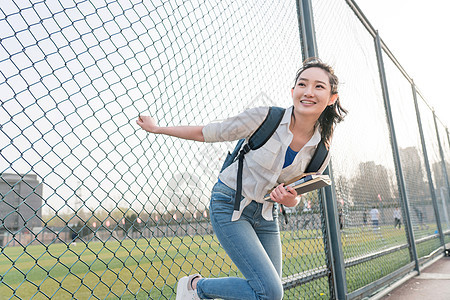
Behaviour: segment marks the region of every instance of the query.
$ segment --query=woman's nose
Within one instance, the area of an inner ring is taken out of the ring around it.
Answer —
[[[309,87],[307,86],[304,91],[304,95],[310,97],[314,95],[312,87]]]

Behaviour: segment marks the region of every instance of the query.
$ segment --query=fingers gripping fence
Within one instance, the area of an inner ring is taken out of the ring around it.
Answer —
[[[305,48],[303,33],[305,28],[297,14],[304,1],[25,1],[4,1],[0,4],[0,196],[0,294],[2,299],[53,299],[115,298],[174,299],[177,279],[187,274],[200,273],[205,277],[241,276],[216,239],[209,222],[209,195],[230,144],[205,144],[146,134],[134,123],[139,115],[153,115],[160,125],[205,124],[259,105],[291,106],[290,91]],[[289,223],[280,225],[283,249],[283,281],[286,299],[338,298],[339,286],[345,285],[350,299],[368,295],[383,284],[382,280],[397,277],[425,261],[450,240],[448,178],[450,145],[448,130],[436,117],[418,90],[386,47],[382,49],[393,118],[398,140],[398,160],[387,118],[372,32],[351,1],[332,0],[327,2],[311,1],[320,57],[335,66],[341,81],[340,97],[350,113],[345,122],[337,127],[333,145],[333,193],[331,201],[324,201],[323,192],[307,193],[296,208],[288,210]],[[345,282],[339,282],[335,273],[337,262],[345,269]],[[397,206],[400,211],[400,225],[393,218]],[[344,261],[339,262],[333,247],[338,247]],[[341,247],[331,238],[332,233],[339,237]]]

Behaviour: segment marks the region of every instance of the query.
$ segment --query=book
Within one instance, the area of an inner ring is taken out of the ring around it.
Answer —
[[[297,180],[291,183],[287,183],[284,187],[290,186],[294,188],[297,192],[298,195],[303,194],[314,190],[319,189],[328,185],[331,185],[331,178],[327,175],[313,174],[309,174],[304,176]],[[265,195],[264,200],[271,202],[273,202],[270,197],[270,190],[269,193]]]

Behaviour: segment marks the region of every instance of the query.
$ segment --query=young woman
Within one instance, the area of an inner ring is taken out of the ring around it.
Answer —
[[[304,62],[302,67],[297,73],[292,92],[293,106],[287,108],[279,126],[271,138],[260,148],[246,154],[243,167],[242,186],[242,198],[239,211],[233,213],[237,172],[237,161],[219,173],[219,179],[212,191],[210,206],[211,221],[215,234],[228,255],[239,269],[245,278],[232,277],[218,278],[203,278],[198,274],[184,277],[179,280],[176,300],[187,299],[283,299],[282,274],[282,251],[277,214],[276,204],[262,200],[267,191],[275,187],[269,195],[274,202],[290,207],[297,206],[299,198],[295,190],[282,184],[304,172],[322,137],[330,147],[335,124],[343,120],[346,110],[341,107],[337,90],[338,80],[332,68],[318,59],[311,59]],[[216,142],[237,140],[250,137],[263,121],[267,114],[269,107],[258,107],[246,111],[219,123],[213,123],[203,126],[158,127],[153,118],[146,116],[139,117],[137,124],[143,129],[151,133],[168,135],[186,139],[204,142]],[[329,162],[329,155],[318,172],[323,172]]]

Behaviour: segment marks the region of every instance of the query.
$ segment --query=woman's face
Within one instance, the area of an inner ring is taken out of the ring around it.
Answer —
[[[331,86],[327,72],[317,67],[312,67],[303,71],[297,80],[296,84],[292,90],[292,96],[294,104],[294,113],[307,117],[314,117],[318,119],[321,114],[327,106],[332,104],[337,100],[337,95],[331,95]]]

